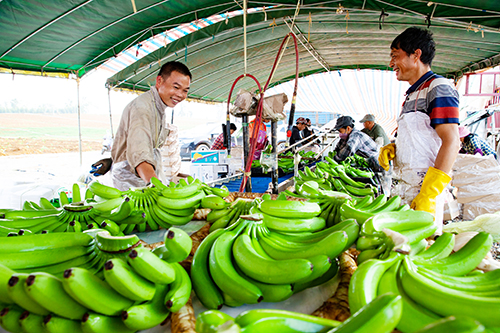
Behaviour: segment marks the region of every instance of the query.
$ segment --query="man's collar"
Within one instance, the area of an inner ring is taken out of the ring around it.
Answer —
[[[154,99],[156,106],[158,110],[162,114],[164,113],[167,107],[167,106],[163,101],[161,98],[157,89],[155,86],[152,86],[151,89]]]
[[[413,92],[424,82],[432,75],[435,74],[430,70],[421,77],[406,91],[406,95],[407,95]]]

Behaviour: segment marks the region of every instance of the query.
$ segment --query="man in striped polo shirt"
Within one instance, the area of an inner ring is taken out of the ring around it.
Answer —
[[[408,81],[411,86],[406,93],[406,98],[403,104],[401,113],[398,119],[398,127],[396,143],[387,145],[381,148],[379,162],[382,167],[389,170],[389,160],[394,159],[394,178],[400,180],[395,194],[401,195],[404,201],[410,202],[413,209],[426,211],[435,214],[435,222],[440,235],[442,228],[442,212],[444,204],[444,198],[443,191],[451,179],[449,174],[460,148],[460,142],[458,133],[459,115],[459,109],[458,92],[448,79],[435,74],[431,71],[431,64],[435,54],[435,43],[429,30],[414,27],[410,27],[394,39],[391,45],[391,54],[390,66],[396,73],[398,81]]]

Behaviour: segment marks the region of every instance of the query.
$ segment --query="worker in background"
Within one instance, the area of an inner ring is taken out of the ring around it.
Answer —
[[[292,132],[289,141],[290,146],[291,146],[300,141],[304,138],[304,131],[306,127],[306,119],[302,117],[300,117],[296,119],[296,123],[292,128]],[[300,148],[300,144],[296,146]]]
[[[468,129],[463,126],[459,126],[459,135],[462,146],[460,153],[469,154],[473,155],[478,154],[482,156],[489,155],[493,155],[496,160],[497,156],[495,152],[488,143],[479,137],[475,134],[470,132]]]
[[[163,145],[169,133],[166,129],[165,116],[165,109],[168,107],[172,108],[185,99],[188,93],[192,76],[188,68],[183,63],[173,61],[163,64],[156,78],[156,84],[147,92],[140,95],[127,105],[124,109],[113,145],[111,155],[113,163],[111,167],[111,175],[113,186],[121,190],[127,190],[131,187],[143,187],[150,183],[151,177],[156,177],[165,182],[167,181],[163,175],[162,160],[160,149]]]
[[[451,81],[431,72],[431,64],[435,54],[435,43],[429,30],[411,26],[394,39],[391,45],[390,65],[399,81],[406,81],[410,83],[398,122],[398,129],[396,141],[381,148],[379,158],[380,165],[385,169],[389,170],[389,161],[394,159],[394,178],[399,180],[398,186],[393,188],[393,194],[401,196],[404,203],[410,203],[413,209],[426,211],[435,215],[435,224],[438,229],[437,234],[441,234],[444,202],[443,191],[451,180],[450,173],[460,148],[458,129],[459,117],[459,95]]]
[[[355,123],[353,118],[349,116],[340,116],[337,120],[334,130],[339,131],[339,135],[340,139],[335,148],[336,155],[335,153],[334,159],[336,162],[340,162],[352,155],[356,154],[367,159],[370,168],[375,172],[381,172],[382,170],[377,160],[378,154],[378,148],[373,140],[366,134],[353,128]]]
[[[224,146],[224,132],[223,132],[215,139],[210,149],[213,150],[223,150],[228,148]],[[230,123],[230,134],[232,135],[237,129],[236,125],[234,123]]]
[[[267,128],[265,124],[269,122],[271,120],[267,119],[261,119],[262,120],[260,123],[259,128],[257,132],[256,139],[257,141],[254,153],[253,159],[256,160],[260,159],[261,153],[266,147],[268,143],[267,132]],[[255,118],[248,124],[249,128],[249,139],[250,144],[251,144],[253,136],[254,128],[257,118]]]
[[[384,146],[390,143],[390,142],[383,128],[379,124],[375,123],[375,116],[372,114],[366,114],[360,122],[364,124],[364,128],[360,131],[366,134],[374,140],[378,147]]]

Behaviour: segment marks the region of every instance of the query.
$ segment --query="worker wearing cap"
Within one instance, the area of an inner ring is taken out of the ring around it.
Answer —
[[[367,114],[359,121],[364,124],[364,128],[360,131],[366,134],[374,140],[378,147],[381,147],[390,143],[390,142],[383,128],[379,124],[375,123],[375,116],[372,114]]]
[[[350,156],[356,154],[367,159],[369,164],[373,171],[378,172],[382,170],[379,165],[377,160],[378,154],[378,148],[374,141],[366,134],[353,128],[355,123],[353,118],[349,116],[340,116],[337,120],[334,130],[339,131],[340,140],[335,148],[335,153],[334,160],[337,162],[341,162]]]
[[[441,234],[444,202],[444,190],[451,180],[450,173],[460,147],[460,142],[458,133],[459,113],[458,92],[450,81],[432,72],[431,64],[435,54],[435,43],[429,30],[411,26],[394,39],[391,45],[391,54],[390,66],[395,72],[398,81],[408,81],[411,85],[407,92],[398,121],[398,130],[395,144],[389,144],[380,149],[379,164],[385,169],[389,170],[389,161],[394,159],[394,178],[399,180],[392,193],[400,195],[403,203],[411,203],[412,209],[426,211],[434,214],[437,233]]]
[[[479,137],[475,134],[470,132],[468,129],[463,126],[459,126],[459,135],[462,146],[460,153],[470,154],[473,155],[478,154],[482,156],[489,155],[493,155],[496,159],[497,157],[495,152],[488,143]]]
[[[306,122],[305,118],[301,117],[300,117],[296,119],[296,125],[292,127],[292,133],[289,142],[290,146],[303,139],[303,131],[306,127]]]

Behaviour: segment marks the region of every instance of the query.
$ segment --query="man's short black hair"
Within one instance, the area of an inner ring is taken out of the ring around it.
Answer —
[[[190,71],[186,65],[180,62],[175,61],[171,61],[166,63],[161,67],[159,74],[158,72],[158,76],[162,76],[166,80],[174,70],[184,75],[189,76],[192,80],[192,76]]]
[[[236,125],[234,123],[230,123],[230,130],[232,130],[236,131],[237,129]]]
[[[408,56],[414,53],[419,48],[422,52],[420,59],[423,63],[430,66],[435,55],[435,44],[434,40],[432,36],[432,32],[426,29],[421,28],[417,27],[408,28],[394,39],[391,45],[391,49],[400,49],[406,52]]]

